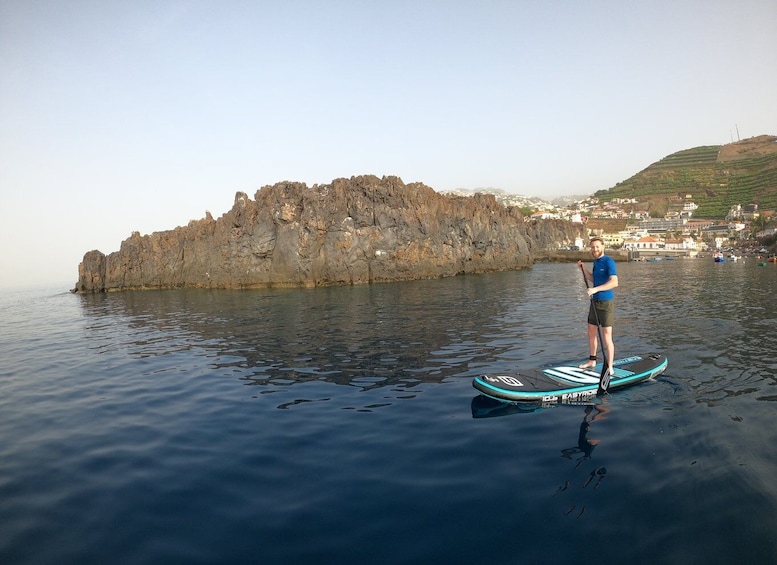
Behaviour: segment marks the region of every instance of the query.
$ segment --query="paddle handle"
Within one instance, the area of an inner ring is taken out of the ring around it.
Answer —
[[[581,261],[579,265],[584,281],[585,285],[587,289],[590,288],[589,283],[588,277],[587,277],[584,266]]]

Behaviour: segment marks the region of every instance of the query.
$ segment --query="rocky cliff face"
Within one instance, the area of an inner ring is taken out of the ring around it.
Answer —
[[[243,192],[236,193],[234,207],[216,221],[209,214],[187,226],[143,236],[136,232],[121,244],[120,251],[105,255],[97,250],[86,253],[80,267],[76,293],[155,288],[229,288],[290,287],[364,283],[441,277],[460,274],[525,268],[533,264],[533,250],[571,242],[583,227],[565,223],[566,227],[527,225],[518,209],[502,207],[491,194],[468,197],[444,196],[420,183],[405,185],[398,177],[359,176],[309,188],[305,184],[286,182],[260,188],[252,200]]]
[[[558,250],[560,246],[566,246],[574,244],[577,237],[587,241],[587,233],[583,224],[570,222],[566,220],[556,219],[547,219],[545,220],[533,220],[526,224],[527,234],[530,239],[530,245],[534,254],[533,259],[537,259],[545,256],[548,251],[554,251]]]

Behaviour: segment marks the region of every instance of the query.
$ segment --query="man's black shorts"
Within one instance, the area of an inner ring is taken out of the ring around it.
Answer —
[[[589,310],[588,323],[593,325],[597,325],[597,319],[594,313],[594,306],[596,309],[596,314],[598,318],[599,325],[606,327],[610,327],[614,325],[614,300],[605,300],[601,301],[593,300]]]

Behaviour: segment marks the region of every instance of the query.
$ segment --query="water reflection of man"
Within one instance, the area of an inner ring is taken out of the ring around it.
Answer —
[[[600,443],[600,439],[589,439],[588,434],[590,430],[590,426],[593,422],[606,417],[610,410],[607,406],[603,404],[585,407],[585,414],[579,428],[578,443],[577,447],[564,449],[562,451],[562,456],[571,460],[575,454],[582,453],[582,457],[579,458],[578,465],[583,461],[591,458],[594,448]]]

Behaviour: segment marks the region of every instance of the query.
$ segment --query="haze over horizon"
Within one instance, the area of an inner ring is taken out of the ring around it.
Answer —
[[[375,3],[355,1],[153,1],[121,2],[30,0],[0,0],[0,288],[76,282],[78,264],[89,249],[112,253],[134,230],[143,234],[175,228],[210,212],[217,218],[231,208],[237,190],[252,196],[259,187],[289,180],[312,185],[361,174],[398,175],[405,183],[421,182],[439,191],[490,187],[544,199],[608,189],[671,153],[703,145],[715,145],[777,132],[774,94],[777,90],[777,3],[772,0],[660,0],[626,5],[616,1],[394,1]]]

